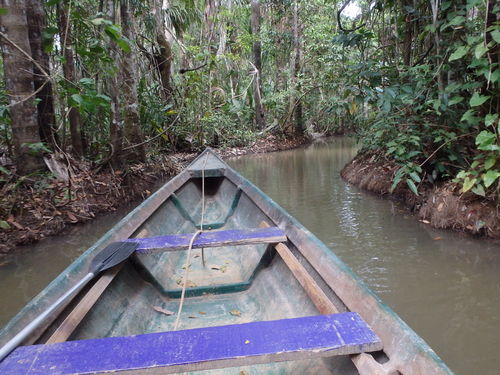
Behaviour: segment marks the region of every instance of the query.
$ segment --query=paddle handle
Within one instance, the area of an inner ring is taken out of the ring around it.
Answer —
[[[62,306],[73,297],[94,277],[94,273],[89,273],[56,301],[46,310],[18,333],[0,349],[0,362],[12,351],[18,346],[50,316],[55,311]]]

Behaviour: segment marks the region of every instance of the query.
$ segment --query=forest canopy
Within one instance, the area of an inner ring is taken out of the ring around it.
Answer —
[[[5,183],[24,175],[47,174],[47,160],[52,154],[68,163],[84,160],[95,166],[121,168],[179,150],[199,150],[207,146],[224,147],[246,145],[269,134],[291,138],[316,133],[350,133],[362,139],[363,151],[395,161],[399,166],[393,181],[393,189],[402,182],[417,195],[419,184],[455,180],[463,192],[472,191],[478,195],[499,197],[499,70],[500,8],[495,0],[358,0],[282,0],[45,0],[0,0],[0,42],[2,49],[0,100],[0,182]]]

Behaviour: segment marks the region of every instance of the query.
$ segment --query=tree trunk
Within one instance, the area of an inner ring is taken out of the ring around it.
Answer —
[[[64,61],[63,68],[64,76],[68,85],[75,85],[76,76],[72,43],[71,27],[69,21],[68,14],[65,2],[61,2],[58,6],[59,18],[59,32],[61,39],[61,43],[63,50]],[[81,127],[81,117],[77,108],[70,107],[68,115],[70,126],[71,141],[74,155],[79,158],[83,156],[84,152]]]
[[[203,40],[207,42],[210,50],[214,55],[218,49],[214,47],[215,38],[215,16],[217,12],[218,3],[217,0],[205,0],[204,23],[205,27],[203,31]]]
[[[123,151],[123,139],[124,135],[122,122],[120,112],[120,106],[119,83],[118,74],[108,76],[106,83],[111,100],[110,134],[111,154],[111,163],[114,168],[122,168],[123,164],[122,155]],[[106,14],[106,18],[115,24],[117,18],[114,0],[106,0],[106,8],[104,12]],[[110,43],[110,55],[114,61],[119,61],[120,54],[116,43]]]
[[[261,53],[260,28],[261,19],[260,8],[260,4],[259,0],[252,0],[251,5],[251,27],[254,40],[253,43],[253,52],[255,71],[254,86],[255,119],[257,127],[262,130],[265,126],[265,118],[264,109],[262,103],[262,93],[261,74],[262,70]]]
[[[168,2],[160,0],[154,0],[154,11],[156,27],[156,41],[159,47],[159,52],[154,55],[155,63],[159,76],[163,94],[166,103],[171,103],[173,98],[173,91],[171,83],[173,53],[170,42],[165,35],[165,25],[163,12],[165,7],[169,6]]]
[[[408,11],[408,7],[412,7],[412,0],[407,0],[402,2],[402,8],[403,6],[402,12],[405,18],[405,32],[403,42],[403,61],[404,65],[409,66],[411,65],[412,45],[413,33],[413,29],[412,14]]]
[[[439,8],[440,2],[439,0],[430,0],[431,7],[432,11],[432,23],[435,30],[433,34],[434,36],[434,42],[436,50],[436,54],[437,58],[436,60],[436,64],[439,70],[437,73],[437,81],[438,85],[439,97],[441,99],[444,93],[444,87],[445,87],[443,75],[441,67],[442,60],[441,53],[442,53],[441,48],[441,38],[438,25]]]
[[[140,119],[138,109],[137,85],[136,80],[135,73],[138,69],[134,57],[133,52],[126,52],[122,50],[120,62],[121,83],[122,103],[122,110],[124,125],[124,133],[126,141],[131,145],[135,145],[140,144],[143,140],[143,136],[140,127]],[[128,0],[121,0],[120,4],[121,22],[123,36],[133,41],[135,39],[132,28],[132,20],[129,14],[128,5]],[[124,154],[124,158],[127,163],[145,162],[146,157],[144,144],[130,149]]]
[[[304,131],[302,111],[302,105],[296,94],[299,92],[298,75],[300,71],[300,40],[299,9],[298,0],[295,0],[293,7],[293,50],[291,56],[290,68],[291,70],[291,92],[289,100],[289,110],[288,110],[290,122],[293,120],[293,128],[291,122],[286,128],[287,134],[291,135],[293,132],[297,135],[303,135]]]
[[[157,32],[157,42],[159,46],[159,54],[155,56],[158,71],[160,76],[160,80],[162,85],[162,90],[164,94],[166,103],[172,103],[173,90],[171,84],[171,73],[173,57],[172,51],[170,43],[165,36],[161,27]]]
[[[39,0],[27,0],[27,19],[31,21],[28,24],[28,31],[32,57],[38,64],[33,64],[34,80],[34,88],[37,92],[36,97],[38,100],[37,106],[38,112],[38,121],[40,136],[42,141],[50,145],[53,150],[57,143],[57,135],[55,131],[55,118],[52,87],[52,83],[49,76],[50,71],[48,54],[44,52],[42,42],[42,33],[45,27],[45,17],[42,4]]]
[[[32,148],[35,144],[39,144],[40,140],[37,115],[37,110],[34,100],[33,67],[30,58],[31,53],[29,41],[25,0],[0,0],[0,6],[8,10],[8,14],[0,17],[1,25],[1,43],[3,58],[5,84],[10,103],[10,115],[12,123],[12,133],[14,148],[14,155],[18,173],[25,175],[44,168],[44,162],[40,151]]]

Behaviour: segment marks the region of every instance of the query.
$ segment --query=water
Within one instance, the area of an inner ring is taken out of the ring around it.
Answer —
[[[251,180],[335,251],[349,266],[429,344],[458,375],[497,375],[500,340],[500,247],[498,242],[472,239],[462,234],[434,230],[419,222],[396,203],[376,197],[344,183],[339,176],[340,169],[357,153],[353,140],[345,138],[336,138],[327,143],[321,143],[293,151],[243,157],[229,162]],[[28,301],[41,290],[75,258],[110,228],[132,208],[127,207],[86,225],[75,227],[66,235],[26,247],[0,262],[5,262],[0,268],[0,302],[0,326],[4,325]]]
[[[19,246],[14,253],[0,258],[0,327],[2,327],[28,302],[42,290],[74,260],[111,228],[136,205],[125,206],[114,212],[98,218],[88,224],[71,226],[63,235],[56,237],[49,237],[33,245]]]
[[[343,166],[354,157],[356,150],[353,139],[337,138],[327,143],[316,144],[303,149],[241,158],[230,163],[321,239],[346,263],[431,346],[457,375],[497,375],[500,353],[500,242],[477,240],[461,234],[435,230],[417,220],[398,204],[375,196],[348,185],[340,178],[339,173]]]

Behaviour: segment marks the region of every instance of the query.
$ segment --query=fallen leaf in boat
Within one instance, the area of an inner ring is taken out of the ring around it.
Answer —
[[[231,262],[226,260],[226,261],[223,263],[228,264]]]
[[[432,240],[440,240],[443,238],[439,237],[436,237]]]
[[[245,340],[245,344],[249,344],[251,342],[249,340]]]
[[[241,312],[239,310],[235,309],[228,312],[231,314],[231,315],[241,317]]]
[[[182,269],[186,269],[186,268],[188,265],[186,264],[185,263],[182,267]],[[191,264],[190,265],[189,263],[189,267],[191,267]]]
[[[167,310],[159,306],[153,306],[153,309],[158,312],[161,313],[166,314],[164,315],[170,316],[174,314],[174,312]]]
[[[243,371],[240,371],[239,375],[247,375],[247,373],[246,372],[242,370]]]
[[[206,312],[200,311],[199,314],[204,315],[206,314]]]
[[[199,258],[200,256],[201,255],[197,254],[192,257],[194,258]]]
[[[214,270],[220,270],[220,267],[218,266],[211,266],[210,268]]]
[[[220,271],[223,273],[225,273],[227,269],[227,265],[224,265],[220,267]]]
[[[189,319],[195,319],[198,317],[194,316],[188,316]]]

